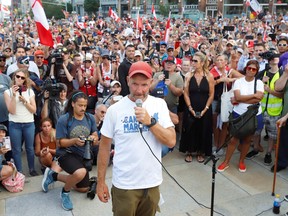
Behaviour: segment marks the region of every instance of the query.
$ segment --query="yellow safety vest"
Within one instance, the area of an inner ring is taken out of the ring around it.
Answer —
[[[281,114],[283,105],[282,104],[282,98],[280,98],[268,93],[267,90],[266,92],[265,90],[263,100],[262,98],[261,103],[263,114],[266,110],[269,116],[278,116]],[[275,89],[275,82],[280,78],[280,74],[279,71],[273,76],[272,80],[268,83],[270,89],[273,90]],[[266,72],[265,70],[264,76],[266,76]]]

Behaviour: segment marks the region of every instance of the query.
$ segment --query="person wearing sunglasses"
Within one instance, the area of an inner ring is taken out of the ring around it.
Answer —
[[[47,65],[44,64],[44,52],[41,50],[37,50],[36,52],[35,50],[34,57],[34,61],[36,64],[38,68],[40,76],[40,79],[45,80],[43,79],[49,75],[50,74],[47,74],[49,70],[50,73],[50,70]]]
[[[102,100],[103,98],[109,94],[110,85],[111,81],[115,79],[115,75],[117,70],[116,66],[111,63],[110,58],[109,51],[107,50],[103,50],[101,54],[102,62],[98,68],[97,66],[97,71],[96,69],[99,83],[98,81],[97,92],[98,90],[98,100]]]
[[[31,176],[36,176],[39,174],[35,171],[34,160],[34,137],[35,133],[34,116],[33,114],[36,113],[36,107],[35,96],[34,92],[31,87],[29,76],[27,69],[23,68],[17,70],[13,73],[12,82],[12,86],[4,92],[5,103],[7,107],[9,114],[9,129],[10,137],[12,145],[12,152],[13,158],[15,162],[16,167],[19,172],[23,172],[21,156],[22,152],[22,136],[25,143],[25,149],[27,157],[29,172]]]
[[[35,74],[39,79],[40,77],[39,70],[35,62],[34,61],[30,61],[29,57],[28,60],[27,64],[21,64],[24,62],[19,60],[21,56],[22,57],[25,57],[26,60],[26,52],[25,47],[17,47],[16,49],[15,56],[17,60],[17,61],[12,64],[13,65],[8,66],[7,71],[7,75],[9,75],[11,77],[16,70],[20,68],[23,68],[23,66],[27,67],[30,74]]]
[[[199,163],[203,163],[205,159],[205,156],[210,156],[212,151],[212,110],[211,106],[214,96],[214,80],[213,75],[209,72],[208,65],[209,64],[207,56],[201,52],[197,52],[193,57],[191,64],[192,68],[192,72],[190,72],[186,75],[184,87],[184,99],[186,104],[186,108],[184,111],[183,124],[179,151],[185,153],[186,153],[185,162],[190,163],[192,162],[192,152],[197,152],[197,160]]]
[[[271,153],[273,149],[273,147],[277,140],[277,135],[276,122],[280,117],[283,106],[282,104],[283,102],[282,98],[283,96],[282,92],[275,91],[275,84],[280,77],[282,73],[278,66],[279,60],[279,54],[268,52],[270,56],[269,56],[268,60],[269,64],[269,69],[260,72],[256,77],[261,80],[264,84],[264,97],[261,102],[264,123],[266,130],[267,135],[268,133],[268,147],[264,159],[264,164],[268,166],[272,164],[272,157]],[[263,149],[260,144],[261,138],[261,133],[257,133],[254,135],[253,150],[246,155],[246,159],[251,159],[259,155],[259,151]]]
[[[288,38],[284,37],[282,38],[280,38],[277,42],[277,47],[280,55],[281,55],[288,51]]]
[[[264,96],[264,83],[260,80],[255,81],[256,77],[260,67],[258,60],[251,60],[247,62],[245,69],[244,67],[245,76],[236,80],[233,87],[234,95],[231,99],[232,104],[234,105],[232,114],[234,119],[241,115],[247,111],[247,107],[253,104],[259,103]],[[231,141],[228,145],[224,161],[218,166],[217,171],[222,172],[229,168],[229,163],[232,156],[238,144],[241,146],[240,147],[240,157],[238,165],[239,172],[246,172],[246,166],[244,161],[250,147],[251,139],[253,138],[254,132],[251,132],[251,134],[242,139],[240,144],[239,143],[239,139],[235,137],[232,137]],[[263,122],[262,109],[259,105],[257,116],[257,128],[255,134],[261,133],[261,131],[263,128]],[[255,83],[256,85],[256,93],[254,93]]]

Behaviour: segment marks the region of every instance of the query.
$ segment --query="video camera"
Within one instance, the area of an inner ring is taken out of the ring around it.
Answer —
[[[152,35],[152,30],[150,29],[148,30],[147,30],[146,34],[146,38],[149,39],[151,39]]]
[[[93,170],[92,169],[92,163],[93,163],[91,151],[91,147],[93,143],[94,139],[93,139],[89,137],[85,138],[87,137],[80,136],[79,138],[83,141],[85,142],[84,147],[85,148],[84,151],[83,160],[84,158],[84,167],[89,171]]]
[[[63,63],[62,49],[57,49],[51,54],[51,58],[55,58],[55,65],[58,66],[62,65]]]
[[[60,92],[65,89],[65,85],[61,83],[52,83],[54,82],[50,79],[49,79],[45,81],[42,87],[42,90],[46,90],[49,91],[49,98],[51,99],[55,99],[59,98]]]
[[[268,52],[261,53],[258,55],[264,59],[268,60],[269,61],[275,58],[280,57],[280,55],[275,53],[271,51],[266,51]]]

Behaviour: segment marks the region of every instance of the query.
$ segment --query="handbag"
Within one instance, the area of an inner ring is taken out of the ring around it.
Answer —
[[[230,135],[239,139],[242,139],[250,135],[254,134],[257,128],[257,117],[258,109],[260,105],[257,103],[258,104],[253,104],[247,107],[247,111],[241,115],[236,118],[233,118],[233,114],[231,113],[230,112],[229,119],[229,131]],[[256,83],[257,81],[255,77],[254,92],[255,94],[256,92]]]
[[[228,84],[224,83],[223,88],[223,92],[221,96],[221,104],[220,117],[222,122],[228,122],[229,120],[229,113],[231,113],[233,109],[233,104],[231,102],[231,97],[235,96],[234,95],[233,90],[227,91],[227,85]]]
[[[10,192],[15,193],[23,191],[24,187],[25,179],[25,175],[21,174],[23,173],[18,172],[14,164],[12,162],[13,166],[13,174],[9,177],[3,180],[2,181],[2,185]]]

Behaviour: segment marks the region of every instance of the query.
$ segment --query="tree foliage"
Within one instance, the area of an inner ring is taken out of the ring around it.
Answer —
[[[89,13],[87,14],[92,14],[92,13],[96,14],[96,13],[99,9],[99,0],[84,0],[84,8],[85,12]]]
[[[169,5],[165,5],[161,4],[160,6],[159,4],[159,8],[160,14],[164,16],[164,17],[168,17],[169,13],[170,7]]]
[[[60,5],[57,1],[53,0],[50,1],[46,3],[45,2],[44,0],[42,3],[43,7],[46,14],[46,16],[49,20],[50,19],[54,16],[55,19],[59,19],[64,18],[64,14],[63,14],[62,10],[65,10],[65,6]],[[55,5],[53,4],[54,2],[55,4]]]

